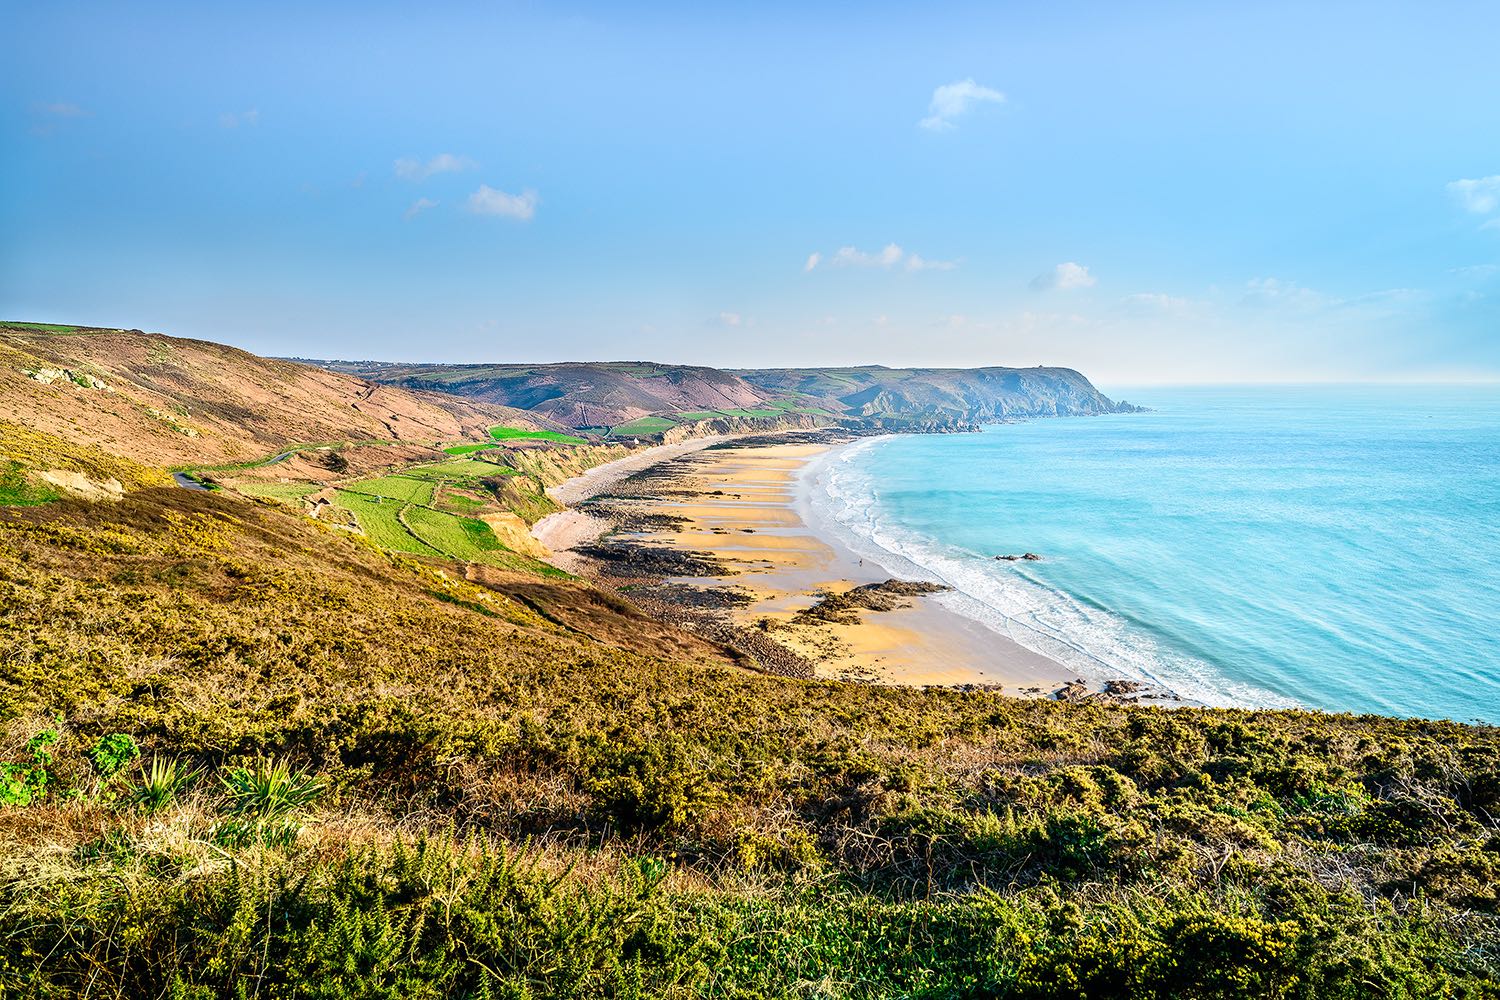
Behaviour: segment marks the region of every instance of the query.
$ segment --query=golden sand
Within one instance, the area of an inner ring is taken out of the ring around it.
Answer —
[[[699,584],[732,586],[753,595],[753,603],[732,613],[745,626],[771,618],[770,637],[813,662],[820,676],[915,685],[997,684],[1017,695],[1036,687],[1049,692],[1072,677],[1060,665],[944,607],[939,596],[912,597],[906,607],[886,612],[861,611],[859,624],[793,623],[795,611],[815,604],[823,590],[839,591],[887,579],[890,575],[813,535],[794,509],[797,474],[806,463],[829,450],[827,445],[782,444],[715,449],[678,460],[682,474],[673,483],[673,492],[692,490],[691,500],[677,495],[657,501],[642,501],[649,509],[684,519],[674,530],[632,536],[656,544],[712,554],[734,572],[724,577],[693,581]]]

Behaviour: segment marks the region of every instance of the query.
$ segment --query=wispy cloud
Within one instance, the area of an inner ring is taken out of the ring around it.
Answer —
[[[916,254],[909,254],[906,259],[905,268],[910,271],[920,271],[935,270],[944,271],[956,269],[959,262],[947,260],[932,260],[926,259]]]
[[[1336,299],[1293,282],[1273,277],[1250,279],[1241,300],[1242,305],[1258,307],[1278,306],[1305,309],[1317,308],[1335,303]]]
[[[979,85],[972,77],[937,87],[934,91],[929,105],[928,116],[919,121],[919,127],[933,131],[945,131],[955,127],[955,120],[965,115],[977,105],[988,103],[1003,103],[1006,99],[1004,94],[991,88]]]
[[[445,153],[441,153],[424,162],[416,158],[402,158],[395,161],[394,170],[397,177],[407,180],[420,181],[437,174],[445,173],[460,172],[477,168],[478,164],[468,157]]]
[[[62,118],[71,118],[88,117],[91,113],[85,110],[76,104],[68,102],[54,102],[33,105],[33,111],[39,114]]]
[[[425,211],[438,206],[439,202],[425,197],[420,197],[403,213],[403,218],[409,221]]]
[[[1447,184],[1447,190],[1459,203],[1463,208],[1472,213],[1488,215],[1500,208],[1500,174],[1481,178],[1456,180]]]
[[[29,129],[32,135],[40,137],[49,137],[66,128],[69,120],[92,117],[92,113],[73,103],[67,102],[45,102],[31,105],[30,110],[34,120]]]
[[[1162,293],[1134,293],[1123,297],[1121,303],[1129,308],[1144,311],[1176,312],[1184,310],[1191,304],[1186,298],[1177,297]]]
[[[1031,281],[1032,289],[1065,291],[1093,287],[1098,281],[1091,273],[1088,267],[1074,262],[1065,262],[1057,265],[1050,271],[1038,276]]]
[[[718,313],[717,320],[717,325],[727,327],[739,327],[745,324],[744,317],[740,313],[725,311]]]
[[[1500,265],[1494,264],[1479,264],[1453,268],[1449,272],[1467,278],[1488,278],[1500,274]]]
[[[519,194],[511,194],[482,184],[469,198],[467,203],[468,211],[476,214],[506,217],[527,222],[533,218],[538,200],[537,192],[527,189]]]
[[[865,251],[852,246],[841,247],[828,257],[825,266],[823,254],[815,251],[809,255],[803,269],[804,273],[809,272],[820,266],[843,268],[893,269],[902,265],[907,271],[952,270],[958,266],[958,261],[930,260],[915,254],[910,254],[893,242],[876,251]]]
[[[241,126],[252,127],[258,125],[260,118],[260,113],[255,108],[240,112],[224,112],[219,117],[219,123],[221,127],[228,129],[234,129]]]

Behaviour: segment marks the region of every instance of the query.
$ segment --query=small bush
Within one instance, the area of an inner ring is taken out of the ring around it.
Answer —
[[[202,773],[196,769],[189,769],[177,760],[157,756],[143,769],[139,782],[131,786],[128,793],[129,801],[149,816],[157,813],[176,800],[182,791]]]
[[[135,740],[126,733],[113,733],[99,738],[86,752],[100,778],[106,781],[114,777],[128,764],[140,756],[140,750]]]

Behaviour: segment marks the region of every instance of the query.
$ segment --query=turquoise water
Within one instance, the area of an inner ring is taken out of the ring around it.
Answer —
[[[836,450],[806,473],[812,521],[892,571],[918,574],[954,585],[949,604],[1090,677],[1154,680],[1187,698],[1213,704],[1289,706],[1500,722],[1500,386],[1317,387],[1142,389],[1119,393],[1154,410],[1146,414],[1042,420],[992,427],[979,434],[880,438]],[[997,563],[993,555],[1031,551],[1045,556],[1041,563]]]

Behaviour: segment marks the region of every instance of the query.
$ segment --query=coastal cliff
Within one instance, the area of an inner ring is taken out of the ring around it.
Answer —
[[[1066,368],[893,369],[882,366],[729,370],[640,362],[576,363],[541,365],[422,365],[364,361],[307,361],[331,370],[413,390],[439,391],[483,402],[514,407],[575,428],[621,437],[675,440],[687,435],[838,425],[851,429],[950,431],[1015,418],[1134,412],[1137,407],[1105,397],[1082,373]]]

